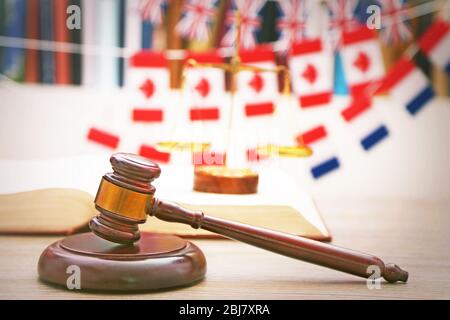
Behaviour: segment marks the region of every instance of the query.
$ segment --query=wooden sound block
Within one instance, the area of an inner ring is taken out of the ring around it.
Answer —
[[[230,194],[252,194],[257,192],[259,175],[250,169],[234,169],[218,166],[201,166],[195,168],[194,177],[194,185],[193,189],[200,192]]]
[[[141,233],[141,239],[133,245],[119,245],[101,238],[91,233],[84,233],[67,237],[50,245],[41,255],[38,264],[38,274],[43,281],[67,287],[67,280],[71,275],[69,266],[79,266],[80,274],[81,289],[96,290],[121,291],[154,290],[194,284],[202,279],[206,272],[206,260],[200,249],[193,244],[178,237],[169,235],[146,233]]]

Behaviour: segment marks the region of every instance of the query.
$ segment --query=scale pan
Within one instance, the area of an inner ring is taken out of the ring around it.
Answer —
[[[262,155],[271,157],[272,156],[277,156],[289,158],[295,158],[308,157],[313,154],[313,150],[306,146],[284,146],[270,145],[258,147],[258,153]]]
[[[157,142],[156,147],[158,151],[166,152],[175,151],[194,151],[192,152],[205,150],[209,148],[211,144],[209,143],[190,142],[176,141],[163,141],[158,143]]]

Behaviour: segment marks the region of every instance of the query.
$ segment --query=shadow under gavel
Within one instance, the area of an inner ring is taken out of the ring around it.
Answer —
[[[374,267],[378,267],[381,276],[387,281],[393,283],[398,281],[406,282],[409,274],[394,264],[386,264],[376,256],[280,232],[209,216],[200,211],[194,211],[183,208],[173,203],[154,198],[155,188],[150,183],[159,176],[161,171],[158,165],[142,157],[136,155],[123,153],[115,153],[110,160],[114,171],[103,176],[95,201],[95,205],[100,214],[91,220],[90,227],[95,234],[110,241],[122,244],[131,244],[139,240],[140,236],[138,225],[145,222],[148,215],[166,221],[187,224],[194,228],[200,228],[270,251],[293,258],[330,268],[365,278],[371,277]]]

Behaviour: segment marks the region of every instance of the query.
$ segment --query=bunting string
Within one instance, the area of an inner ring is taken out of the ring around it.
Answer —
[[[135,48],[113,46],[95,45],[73,43],[17,37],[0,36],[0,46],[24,49],[81,54],[97,56],[103,56],[123,58],[128,58],[137,52]],[[395,21],[388,21],[383,25],[387,27],[399,21],[405,21],[436,12],[439,10],[437,4],[444,3],[444,6],[450,7],[445,0],[434,0],[406,9],[405,14],[400,17]],[[184,59],[186,52],[184,49],[168,49],[164,51],[169,59]],[[285,40],[278,40],[267,44],[272,45],[275,52],[285,50]],[[220,52],[224,57],[228,57],[232,55],[233,49],[232,45],[221,47]]]

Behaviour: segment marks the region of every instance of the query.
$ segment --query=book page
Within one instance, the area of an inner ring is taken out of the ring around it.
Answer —
[[[298,234],[304,232],[313,236],[330,236],[321,218],[311,197],[284,172],[275,167],[259,169],[260,176],[258,193],[250,195],[235,195],[217,194],[196,192],[192,190],[193,178],[193,166],[163,165],[161,176],[153,182],[156,188],[156,197],[170,200],[194,209],[202,209],[205,213],[251,224],[256,224],[274,229],[283,224],[282,231]],[[102,176],[112,170],[109,163],[109,155],[83,155],[77,157],[43,160],[0,160],[0,194],[6,194],[40,189],[55,188],[68,188],[86,191],[94,197],[97,191]],[[177,228],[176,224],[169,226],[164,222],[158,222],[150,218],[144,229],[152,229],[165,230]],[[186,233],[191,234],[196,230],[192,230]]]
[[[199,207],[204,206],[253,206],[257,207],[266,206],[274,207],[278,206],[283,207],[291,207],[302,215],[309,222],[317,228],[324,236],[329,234],[311,196],[304,191],[298,184],[283,171],[275,167],[259,168],[259,185],[257,194],[243,195],[237,195],[206,193],[193,191],[193,168],[190,166],[161,166],[162,173],[160,178],[153,183],[157,190],[155,196],[164,199],[169,199],[178,203]],[[276,215],[276,210],[270,212]]]

